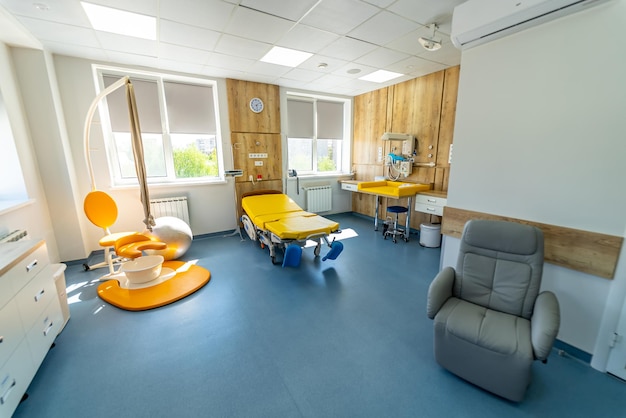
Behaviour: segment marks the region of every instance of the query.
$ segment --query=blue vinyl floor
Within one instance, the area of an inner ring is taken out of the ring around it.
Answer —
[[[28,390],[29,397],[16,409],[15,417],[421,417],[626,417],[626,384],[569,356],[552,353],[547,364],[534,362],[533,381],[522,404],[505,401],[459,379],[436,364],[432,351],[432,321],[425,316],[427,289],[439,266],[440,250],[420,247],[417,235],[395,244],[373,230],[372,220],[350,214],[328,216],[340,222],[345,234],[357,235],[343,240],[345,250],[335,261],[314,259],[312,247],[304,250],[300,268],[283,268],[271,264],[267,251],[246,238],[217,236],[195,240],[183,259],[195,261],[212,272],[211,282],[191,296],[165,307],[141,312],[128,312],[109,305],[96,296],[97,280],[106,270],[84,272],[79,264],[69,265],[66,273],[71,319],[52,347]]]

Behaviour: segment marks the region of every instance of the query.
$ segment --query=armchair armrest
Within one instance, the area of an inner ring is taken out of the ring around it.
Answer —
[[[531,341],[535,358],[544,361],[546,360],[551,350],[560,326],[560,313],[558,300],[553,292],[545,291],[539,294],[535,302],[533,313],[531,317]]]
[[[447,299],[452,296],[452,289],[456,273],[452,267],[446,267],[440,271],[430,284],[428,292],[427,307],[427,314],[430,319],[433,319]]]

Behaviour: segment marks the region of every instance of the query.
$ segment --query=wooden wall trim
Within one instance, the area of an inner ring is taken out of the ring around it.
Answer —
[[[544,234],[544,258],[546,262],[611,280],[614,276],[616,267],[623,242],[623,237],[615,236],[518,219],[485,213],[472,211],[446,206],[444,210],[442,224],[442,234],[460,239],[465,223],[471,219],[487,219],[511,221],[535,226],[540,228]]]

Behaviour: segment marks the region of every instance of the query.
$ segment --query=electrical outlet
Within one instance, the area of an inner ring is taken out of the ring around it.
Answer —
[[[377,162],[382,162],[383,160],[383,149],[382,147],[378,147]]]

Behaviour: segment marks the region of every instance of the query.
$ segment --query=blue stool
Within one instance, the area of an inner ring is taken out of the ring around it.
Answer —
[[[391,235],[394,243],[398,243],[396,237],[399,236],[405,240],[405,242],[408,242],[409,232],[404,228],[398,228],[398,218],[400,213],[408,213],[408,207],[398,206],[387,206],[387,212],[391,213],[395,213],[395,219],[393,223],[393,228],[386,224],[385,225],[383,235],[384,239]]]

